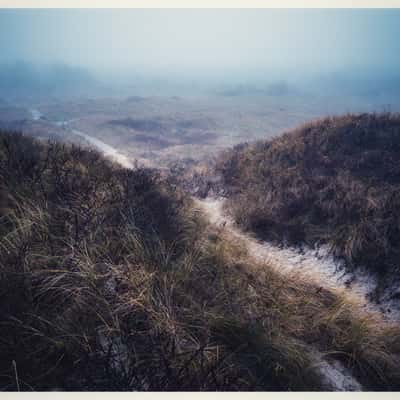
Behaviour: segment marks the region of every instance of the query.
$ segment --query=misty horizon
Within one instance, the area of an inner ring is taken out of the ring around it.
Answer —
[[[348,86],[348,81],[357,81],[361,86],[371,82],[394,81],[399,87],[400,45],[396,38],[400,36],[399,10],[352,10],[330,9],[284,10],[274,9],[244,10],[153,10],[139,9],[117,10],[91,10],[0,10],[1,35],[0,74],[8,71],[7,82],[12,87],[12,73],[21,68],[29,69],[39,83],[46,81],[48,75],[66,72],[75,83],[70,72],[90,81],[111,86],[161,83],[166,86],[201,88],[217,88],[222,85],[260,86],[278,82],[303,88],[332,81]],[[385,84],[393,89],[394,84]]]

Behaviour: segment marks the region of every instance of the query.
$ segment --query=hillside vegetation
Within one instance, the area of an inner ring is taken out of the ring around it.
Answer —
[[[376,390],[399,389],[398,356],[400,352],[400,329],[360,309],[354,301],[337,292],[328,291],[295,277],[280,275],[271,265],[255,263],[238,242],[209,226],[187,197],[172,190],[152,171],[144,169],[128,170],[114,165],[95,152],[50,142],[43,143],[13,132],[0,132],[0,389],[5,390],[313,390],[325,388],[312,354],[318,351],[340,361],[366,388]]]
[[[217,166],[223,177],[224,184],[230,195],[229,207],[236,220],[242,227],[255,232],[261,237],[282,242],[315,244],[328,243],[335,255],[345,258],[349,267],[362,265],[383,276],[399,275],[400,250],[400,116],[396,114],[362,114],[322,119],[305,125],[272,140],[238,147],[226,153]]]

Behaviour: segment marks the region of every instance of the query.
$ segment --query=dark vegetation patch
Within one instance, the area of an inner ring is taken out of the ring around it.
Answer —
[[[161,132],[164,128],[164,124],[155,119],[142,119],[124,118],[126,119],[110,120],[108,123],[112,125],[122,126],[127,128],[136,130],[144,132]]]
[[[211,127],[215,129],[216,125],[215,121],[210,118],[193,118],[195,119],[190,119],[178,120],[176,123],[176,127],[182,129],[208,129]]]
[[[199,130],[193,131],[187,132],[183,131],[181,135],[178,136],[178,138],[182,144],[202,144],[209,143],[217,139],[219,137],[218,136],[215,132],[211,132]]]
[[[156,118],[150,119],[144,119],[124,118],[126,119],[109,120],[108,124],[120,126],[139,131],[151,133],[160,133],[165,132],[167,133],[174,129],[178,130],[180,134],[184,134],[193,130],[199,131],[208,129],[211,127],[216,127],[215,122],[211,119],[204,118],[184,119],[173,119],[161,120]]]
[[[363,265],[382,275],[399,274],[400,252],[400,116],[396,114],[363,114],[329,118],[307,124],[294,131],[272,140],[239,147],[225,154],[217,167],[230,194],[230,208],[237,222],[245,228],[255,232],[261,237],[294,243],[305,242],[311,244],[328,243],[336,255],[344,258],[349,266]]]
[[[137,134],[133,137],[135,142],[138,142],[149,145],[153,147],[160,148],[165,148],[171,146],[171,142],[159,136],[154,136],[147,134]]]
[[[177,145],[197,144],[208,143],[215,140],[217,136],[216,132],[211,132],[207,130],[210,126],[215,126],[212,120],[204,118],[182,120],[178,119],[139,119],[127,118],[125,119],[112,120],[107,123],[116,126],[122,126],[135,131],[131,138],[133,141],[150,146],[154,149],[161,149],[172,146]]]
[[[399,330],[360,311],[338,295],[301,280],[282,276],[267,265],[257,265],[250,261],[238,242],[211,231],[187,198],[164,183],[155,172],[146,169],[128,170],[113,165],[96,152],[51,142],[44,144],[16,133],[0,132],[0,389],[6,390],[198,390],[321,390],[321,381],[310,365],[310,345],[338,358],[370,389],[399,389],[400,377],[396,362],[400,349]]]

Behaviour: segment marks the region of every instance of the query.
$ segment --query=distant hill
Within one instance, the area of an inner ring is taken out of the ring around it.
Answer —
[[[43,96],[57,96],[86,95],[99,89],[99,83],[86,69],[78,67],[74,67],[64,64],[36,65],[20,61],[12,64],[4,64],[0,65],[0,93],[5,97],[13,99],[39,99]]]
[[[239,96],[259,95],[270,96],[282,96],[297,92],[297,88],[289,84],[283,80],[279,80],[281,81],[271,82],[267,84],[263,83],[255,84],[250,84],[228,85],[220,90],[217,90],[217,94],[224,96],[232,97]]]
[[[225,154],[217,167],[223,177],[224,184],[230,195],[230,208],[238,223],[246,229],[256,232],[260,237],[297,244],[304,242],[309,244],[328,243],[336,255],[344,258],[349,266],[363,265],[383,275],[390,272],[399,274],[400,252],[400,116],[396,114],[362,114],[328,118],[306,124],[273,140],[240,146]]]

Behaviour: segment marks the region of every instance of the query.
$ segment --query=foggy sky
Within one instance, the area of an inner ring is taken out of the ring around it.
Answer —
[[[10,63],[19,60],[35,63],[65,63],[86,68],[99,73],[124,73],[134,71],[139,73],[190,77],[247,76],[313,74],[347,70],[365,72],[389,72],[398,70],[400,66],[400,10],[295,10],[254,9],[222,10],[147,10],[143,9],[115,10],[0,10],[0,63]]]

